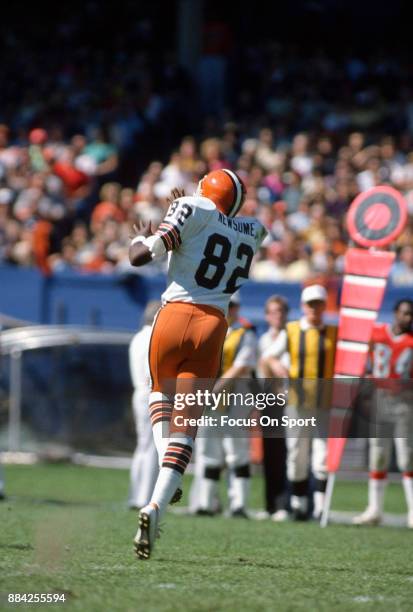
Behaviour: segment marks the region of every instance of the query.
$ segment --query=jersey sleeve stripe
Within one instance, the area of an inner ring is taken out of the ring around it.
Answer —
[[[181,243],[181,239],[180,232],[178,228],[172,224],[168,222],[163,222],[160,226],[160,228],[164,229],[170,233],[174,236],[179,246]]]
[[[172,250],[172,244],[170,239],[167,235],[157,231],[157,235],[159,235],[162,240],[165,247],[165,250],[168,251]]]
[[[173,249],[175,247],[175,243],[172,237],[167,231],[162,231],[164,230],[158,228],[157,233],[161,238],[164,242],[168,251]]]
[[[159,227],[156,234],[160,236],[164,242],[166,249],[169,251],[179,247],[182,241],[180,234],[178,229],[171,224],[163,222]]]

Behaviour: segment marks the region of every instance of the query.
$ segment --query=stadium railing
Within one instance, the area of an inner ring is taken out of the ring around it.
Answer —
[[[128,332],[66,326],[25,326],[0,333],[0,450],[12,452],[20,451],[43,452],[52,447],[57,454],[70,454],[76,450],[108,454],[129,452],[134,448],[136,437],[130,409],[132,390],[129,372],[128,349],[132,334]]]

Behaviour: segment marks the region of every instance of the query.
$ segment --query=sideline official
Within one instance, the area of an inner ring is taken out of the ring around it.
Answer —
[[[287,323],[287,335],[284,344],[280,343],[278,350],[278,357],[288,351],[290,362],[289,368],[284,370],[284,375],[289,376],[291,383],[288,400],[287,414],[292,418],[306,417],[312,411],[323,406],[323,397],[328,388],[328,382],[323,390],[322,379],[329,379],[333,377],[337,330],[336,326],[326,325],[323,320],[328,294],[322,285],[311,285],[302,290],[301,301],[303,315],[301,319]],[[326,463],[327,453],[327,439],[319,437],[310,430],[298,427],[287,431],[287,476],[290,483],[291,493],[290,504],[294,520],[308,520],[309,502],[308,494],[309,486],[310,452],[311,454],[311,467],[314,478],[313,517],[318,520],[323,509],[327,477]]]

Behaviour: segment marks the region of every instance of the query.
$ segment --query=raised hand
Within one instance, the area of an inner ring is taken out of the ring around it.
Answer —
[[[136,237],[137,236],[142,236],[146,238],[146,237],[150,236],[154,233],[150,221],[146,222],[138,220],[133,226],[129,237],[132,239]]]
[[[181,197],[185,197],[185,190],[183,189],[176,188],[172,189],[170,194],[168,198],[167,199],[168,205],[171,205],[173,201]]]

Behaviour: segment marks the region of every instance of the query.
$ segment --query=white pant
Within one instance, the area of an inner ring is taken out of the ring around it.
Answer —
[[[4,476],[4,472],[3,468],[1,464],[1,455],[0,458],[0,492],[4,492],[5,482]]]
[[[137,435],[137,445],[132,460],[130,476],[130,484],[129,505],[133,506],[142,507],[149,503],[151,497],[158,473],[158,458],[156,448],[153,439],[152,428],[149,413],[149,390],[135,390],[133,397],[133,411]]]
[[[290,482],[299,482],[308,478],[310,466],[310,454],[311,456],[311,470],[315,478],[319,480],[327,480],[327,439],[316,437],[316,430],[312,436],[311,429],[299,427],[291,428],[287,429],[286,441],[287,455],[287,477]],[[303,418],[312,416],[311,412],[298,409],[290,405],[285,412],[291,418]]]
[[[381,437],[370,437],[369,450],[369,471],[388,471],[390,464],[392,447],[394,439],[398,469],[402,472],[413,472],[413,440],[412,436],[413,412],[413,397],[403,397],[391,394],[384,390],[379,389],[376,397],[377,401],[377,412],[374,432]]]
[[[190,507],[193,512],[200,507],[200,501],[206,497],[206,490],[205,468],[209,467],[214,468],[227,467],[232,469],[250,464],[249,452],[249,438],[217,437],[213,429],[202,428],[199,429],[195,447],[195,473],[190,492]],[[236,486],[242,479],[236,479],[231,472],[228,479],[228,494],[231,509],[246,505],[248,489],[245,483],[240,487]],[[218,503],[218,498],[214,501],[210,500],[212,508]]]
[[[393,442],[393,438],[371,438],[369,444],[369,467],[370,471],[389,471]],[[396,457],[398,469],[402,472],[413,472],[413,441],[405,438],[394,438]]]
[[[200,459],[205,467],[224,467],[233,468],[244,465],[249,464],[249,438],[221,437],[215,436],[212,428],[212,435],[205,435],[204,429],[198,433],[197,442],[197,451]]]

